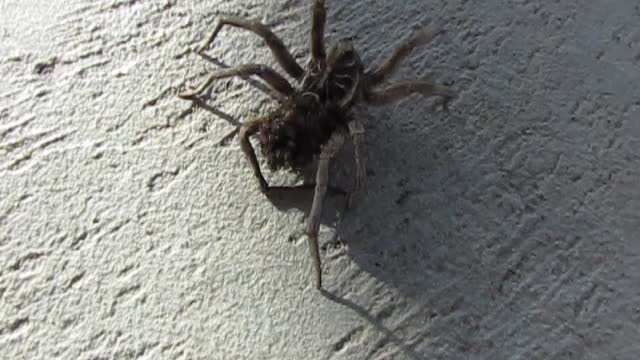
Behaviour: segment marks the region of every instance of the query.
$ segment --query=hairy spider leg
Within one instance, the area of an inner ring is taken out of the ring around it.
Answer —
[[[406,81],[402,81],[389,85],[380,90],[372,90],[370,89],[365,93],[364,100],[367,104],[374,106],[378,106],[390,104],[396,102],[413,94],[420,94],[427,97],[432,96],[441,96],[448,99],[454,97],[455,93],[451,89],[446,86],[432,83],[433,82],[415,80],[417,81],[408,80]]]
[[[239,137],[241,148],[251,166],[255,176],[259,183],[261,191],[264,193],[268,192],[269,186],[262,173],[259,166],[255,151],[250,142],[250,137],[258,132],[261,122],[266,121],[267,117],[262,117],[242,125],[239,133]]]
[[[381,83],[386,79],[395,73],[401,63],[416,47],[424,45],[428,43],[432,40],[433,36],[432,34],[422,30],[418,30],[411,37],[403,41],[380,66],[367,72],[368,85],[372,87]]]
[[[306,231],[308,238],[308,243],[311,255],[313,259],[316,278],[316,288],[320,289],[322,286],[322,274],[320,257],[319,252],[318,236],[323,203],[327,189],[328,181],[329,161],[336,155],[343,145],[345,140],[344,134],[340,131],[336,131],[332,135],[321,151],[319,158],[316,180],[315,192],[313,200],[312,207],[308,221]]]
[[[245,29],[254,33],[261,37],[266,43],[271,50],[274,57],[280,66],[292,77],[299,81],[303,78],[304,72],[280,38],[276,35],[266,26],[260,22],[255,20],[250,20],[229,16],[219,17],[213,30],[201,46],[197,49],[197,53],[201,53],[213,42],[224,25],[228,25]]]
[[[316,0],[312,12],[312,24],[310,38],[310,46],[312,61],[317,64],[323,63],[326,58],[326,53],[324,41],[324,36],[326,20],[325,0]]]
[[[293,94],[294,90],[290,83],[287,80],[272,69],[265,65],[257,64],[248,64],[230,68],[213,71],[203,83],[195,89],[190,91],[186,91],[178,94],[178,97],[185,99],[192,99],[202,93],[216,80],[234,76],[247,77],[253,75],[259,76],[262,79],[282,96],[288,96]]]
[[[259,130],[260,124],[268,119],[268,117],[263,117],[251,121],[240,126],[239,137],[241,148],[246,157],[259,184],[261,191],[266,194],[274,193],[280,191],[290,191],[307,190],[316,188],[317,184],[316,182],[290,186],[270,186],[263,175],[254,149],[250,141],[250,137],[256,134]],[[345,195],[348,193],[339,187],[331,186],[325,184],[326,190],[332,194],[341,195]]]

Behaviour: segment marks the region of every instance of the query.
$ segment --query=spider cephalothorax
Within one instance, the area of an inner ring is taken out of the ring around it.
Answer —
[[[329,160],[336,155],[348,135],[354,143],[356,166],[355,186],[349,198],[349,205],[360,194],[365,192],[366,170],[364,155],[364,128],[360,122],[349,114],[352,106],[363,105],[376,106],[395,102],[413,94],[428,96],[438,95],[449,99],[454,93],[445,86],[426,81],[414,80],[401,81],[381,86],[398,67],[400,63],[414,48],[431,40],[431,34],[419,30],[400,45],[379,65],[366,69],[349,39],[340,40],[326,53],[324,39],[324,30],[326,19],[324,0],[316,0],[313,7],[310,40],[310,57],[305,70],[299,65],[283,43],[273,32],[260,22],[232,17],[221,17],[212,32],[197,52],[201,53],[211,44],[224,25],[243,28],[259,35],[269,47],[279,65],[298,82],[295,86],[268,66],[260,64],[243,65],[213,72],[206,81],[195,90],[178,94],[182,99],[192,99],[203,92],[217,79],[233,76],[259,76],[280,95],[280,106],[265,116],[245,123],[240,130],[240,145],[250,164],[263,192],[269,192],[271,188],[263,176],[254,150],[249,140],[252,136],[257,137],[261,152],[272,170],[282,169],[300,171],[317,158],[318,162],[314,198],[306,230],[315,267],[316,287],[321,288],[321,266],[317,239],[323,200],[328,186],[328,174]]]

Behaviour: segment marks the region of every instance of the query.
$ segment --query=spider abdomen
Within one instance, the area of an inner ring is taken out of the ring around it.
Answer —
[[[287,170],[300,171],[307,165],[313,161],[315,156],[319,154],[323,145],[327,142],[333,132],[341,128],[347,128],[348,115],[337,106],[331,103],[322,104],[317,101],[317,97],[311,96],[298,95],[290,102],[283,105],[270,114],[269,119],[262,123],[258,136],[261,150],[271,170],[283,169]]]

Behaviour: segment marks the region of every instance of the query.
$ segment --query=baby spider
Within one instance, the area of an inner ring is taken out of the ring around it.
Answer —
[[[317,157],[318,163],[312,207],[306,228],[308,243],[315,267],[315,285],[319,290],[322,286],[322,273],[317,239],[323,202],[328,185],[329,160],[336,155],[348,135],[354,143],[355,155],[355,186],[348,200],[349,208],[355,199],[365,193],[366,169],[364,154],[364,142],[365,132],[362,124],[351,116],[350,109],[355,106],[369,105],[376,106],[393,103],[412,94],[444,97],[445,101],[455,96],[448,87],[430,82],[417,80],[401,81],[381,86],[415,47],[425,44],[432,39],[432,35],[423,31],[417,31],[394,50],[381,65],[366,69],[349,39],[340,40],[326,52],[324,41],[324,31],[326,19],[325,0],[315,0],[312,12],[310,39],[310,55],[305,69],[300,66],[278,36],[260,22],[233,17],[220,17],[212,32],[196,52],[201,54],[214,40],[223,26],[227,25],[248,30],[260,36],[269,48],[278,64],[297,82],[295,86],[268,66],[261,64],[250,64],[214,71],[198,88],[177,95],[183,99],[192,100],[207,89],[215,80],[235,76],[258,76],[280,95],[279,107],[271,113],[242,125],[239,134],[241,147],[249,162],[263,192],[268,194],[273,187],[269,185],[262,174],[255,152],[249,140],[250,136],[256,136],[263,156],[271,170],[285,169],[290,171],[299,172]]]

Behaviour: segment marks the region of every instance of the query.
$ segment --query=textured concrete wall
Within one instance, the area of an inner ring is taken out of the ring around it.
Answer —
[[[302,232],[313,194],[280,197],[272,202],[261,195],[233,134],[237,125],[267,110],[272,103],[260,83],[236,80],[218,82],[200,107],[174,97],[179,87],[197,82],[218,66],[262,61],[275,66],[267,48],[254,35],[226,29],[204,59],[190,51],[205,37],[218,13],[261,19],[281,35],[301,62],[305,59],[310,1],[80,0],[7,0],[0,3],[0,351],[8,359],[635,359],[640,349],[640,206],[638,140],[640,133],[640,9],[637,1],[445,1],[329,0],[328,39],[352,35],[365,62],[374,64],[416,27],[445,32],[407,61],[396,78],[428,78],[451,83],[459,94],[448,112],[417,96],[392,106],[361,112],[368,131],[369,195],[356,210],[345,212],[339,197],[328,200],[320,237],[328,296],[313,289],[311,262]],[[332,169],[332,182],[349,188],[353,160],[348,147]],[[269,181],[282,184],[298,181],[289,174],[269,174]]]

